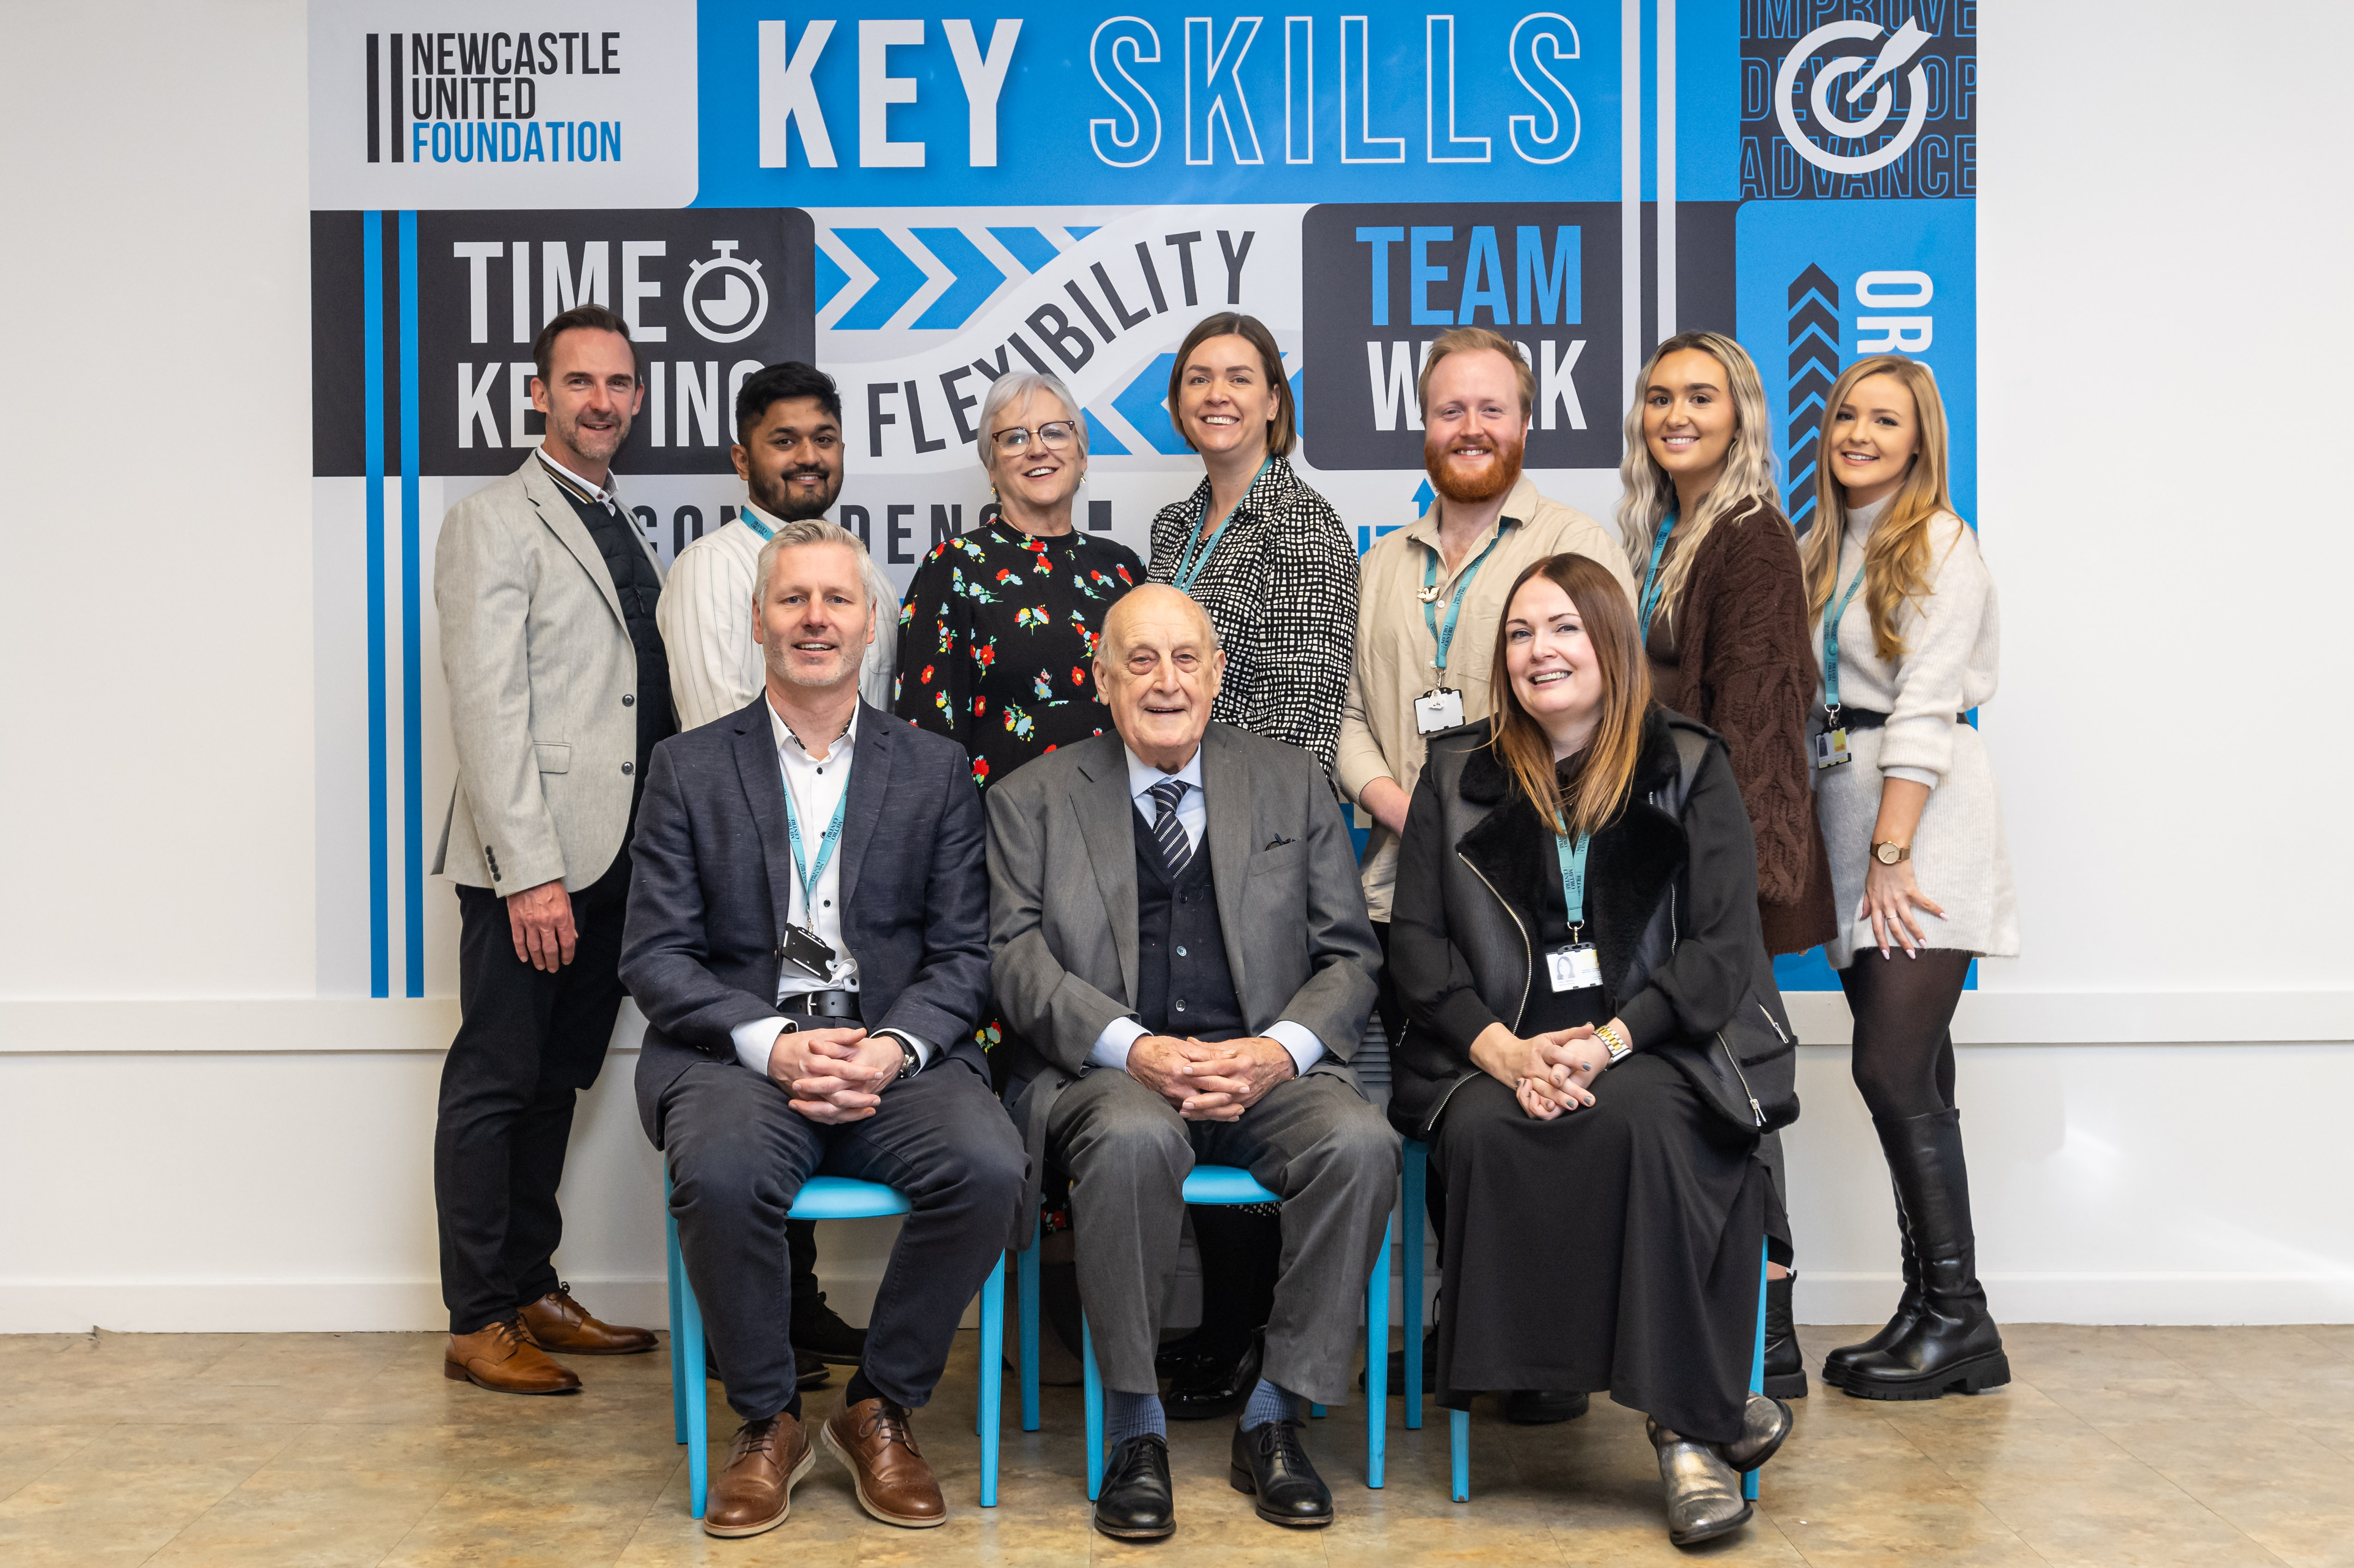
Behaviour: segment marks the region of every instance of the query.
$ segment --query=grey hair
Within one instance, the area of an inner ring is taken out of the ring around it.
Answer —
[[[771,578],[775,558],[782,549],[818,544],[838,545],[851,549],[858,558],[862,583],[866,588],[872,614],[879,606],[878,586],[889,587],[873,562],[865,544],[857,535],[821,516],[783,523],[763,545],[757,560],[753,593],[753,607],[756,622],[759,616],[762,598]],[[895,620],[897,609],[896,593],[891,595]]]
[[[998,417],[1011,406],[1018,406],[1034,393],[1044,392],[1060,401],[1075,429],[1075,442],[1078,458],[1084,461],[1087,453],[1087,425],[1081,405],[1060,378],[1047,372],[1025,371],[1003,375],[991,383],[981,407],[980,417],[980,447],[984,468],[990,467],[995,448],[990,433],[997,427]]]

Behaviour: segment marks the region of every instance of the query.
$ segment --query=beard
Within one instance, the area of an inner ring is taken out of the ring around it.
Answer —
[[[1493,455],[1493,461],[1469,471],[1459,465],[1448,447],[1461,443],[1437,444],[1426,439],[1425,449],[1426,469],[1434,489],[1446,500],[1466,504],[1484,503],[1508,493],[1517,482],[1522,471],[1525,440],[1504,443],[1483,440],[1479,444]]]
[[[585,428],[579,414],[553,416],[548,422],[561,441],[581,457],[596,461],[610,462],[626,439],[631,426],[630,416],[622,411],[609,427],[602,429]]]
[[[755,503],[782,523],[822,517],[837,500],[843,482],[842,473],[811,467],[797,467],[779,473],[772,482],[758,476],[748,487]],[[825,482],[821,493],[813,494],[800,491],[790,482],[806,474],[817,475]]]

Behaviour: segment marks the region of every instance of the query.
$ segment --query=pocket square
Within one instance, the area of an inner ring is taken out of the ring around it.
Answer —
[[[1298,841],[1278,835],[1268,842],[1263,848],[1263,853],[1298,842]]]

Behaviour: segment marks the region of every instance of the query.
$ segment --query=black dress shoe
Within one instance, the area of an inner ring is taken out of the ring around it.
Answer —
[[[863,1359],[866,1337],[865,1330],[854,1328],[829,1308],[823,1292],[816,1292],[809,1301],[796,1301],[789,1334],[798,1361],[811,1365],[824,1363],[855,1367]]]
[[[1562,1423],[1585,1415],[1589,1407],[1589,1394],[1581,1391],[1520,1390],[1507,1393],[1502,1412],[1509,1422],[1521,1425],[1546,1425]]]
[[[1272,1523],[1292,1527],[1318,1527],[1332,1523],[1333,1510],[1330,1491],[1316,1472],[1300,1441],[1300,1424],[1295,1420],[1279,1420],[1236,1431],[1233,1439],[1231,1481],[1235,1489],[1255,1496],[1257,1514]]]
[[[1101,1534],[1123,1540],[1161,1539],[1174,1533],[1173,1499],[1166,1438],[1157,1434],[1146,1434],[1127,1439],[1115,1448],[1108,1463],[1093,1516],[1094,1526]]]
[[[1192,1377],[1175,1380],[1162,1404],[1168,1418],[1175,1420],[1200,1420],[1233,1416],[1246,1405],[1259,1379],[1263,1361],[1263,1340],[1255,1335],[1236,1359],[1208,1361],[1199,1364]]]

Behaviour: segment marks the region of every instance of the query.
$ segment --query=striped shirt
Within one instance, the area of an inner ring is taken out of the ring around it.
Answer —
[[[672,689],[682,729],[691,729],[741,711],[765,687],[763,650],[752,639],[752,601],[758,556],[765,541],[758,531],[738,517],[688,545],[673,564],[656,615],[669,655]],[[888,712],[893,683],[899,605],[897,596],[869,558],[862,561],[875,614],[875,636],[862,660],[859,685],[863,699]],[[773,529],[779,522],[746,502],[741,510]]]

